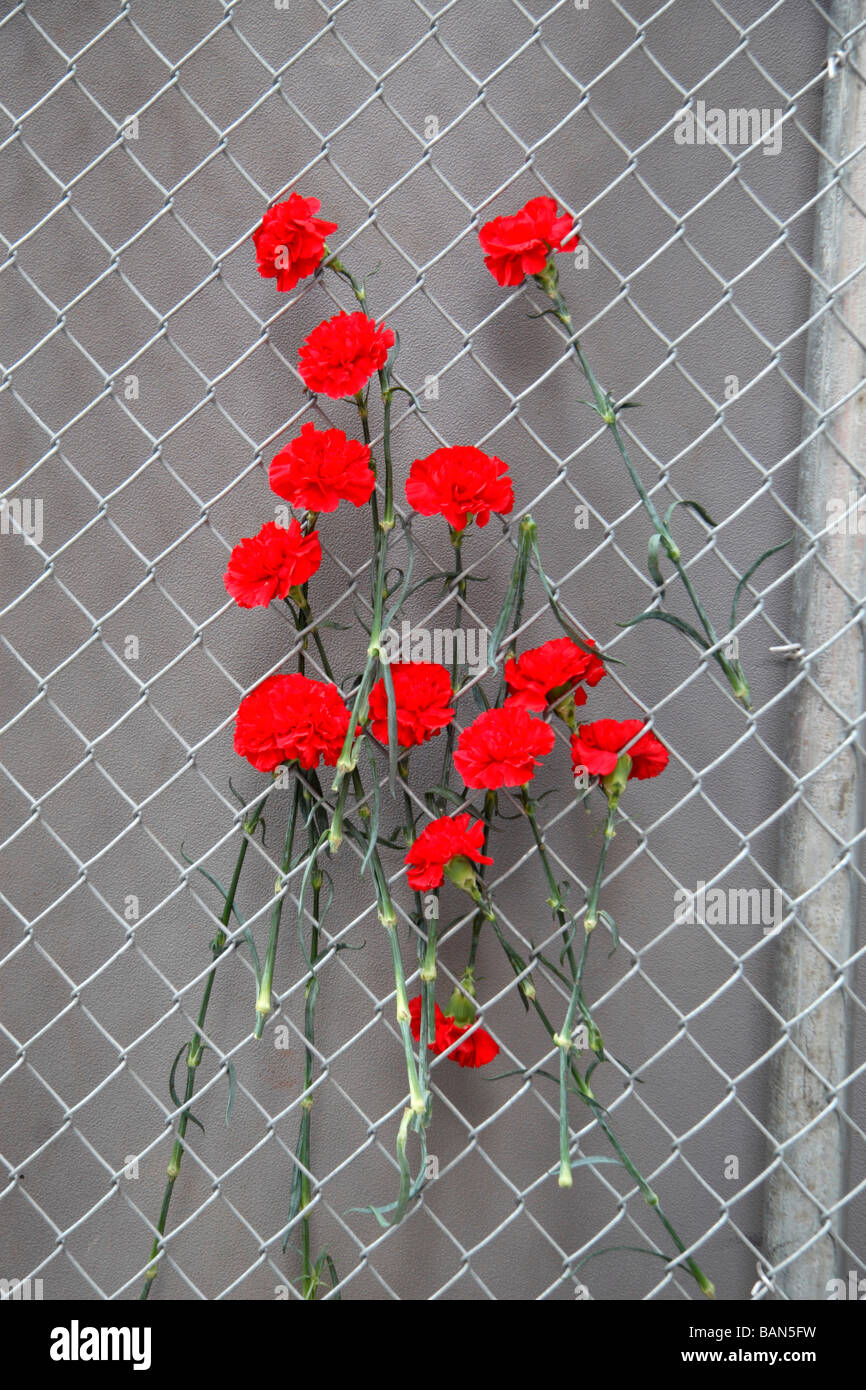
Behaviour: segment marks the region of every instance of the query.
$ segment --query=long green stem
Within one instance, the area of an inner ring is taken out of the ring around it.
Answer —
[[[596,872],[588,897],[584,925],[583,945],[561,1033],[554,1039],[560,1050],[560,1162],[559,1185],[566,1188],[572,1185],[568,1123],[568,1097],[569,1055],[573,1047],[573,1035],[575,1014],[580,1005],[585,1019],[592,1023],[588,1010],[583,1001],[582,984],[590,937],[597,923],[598,903],[609,844],[615,834],[616,805],[609,805]],[[603,1055],[599,1036],[593,1050]]]
[[[378,851],[373,849],[371,863],[376,890],[379,918],[388,933],[392,951],[396,997],[396,1015],[403,1041],[410,1098],[410,1108],[413,1114],[423,1117],[427,1109],[427,1098],[421,1091],[414,1052],[405,976],[397,930],[397,919]]]
[[[660,1206],[659,1199],[626,1152],[614,1132],[606,1112],[595,1097],[572,1057],[568,1055],[567,1064],[580,1098],[588,1107],[625,1168],[637,1185],[646,1203],[656,1214],[679,1252],[683,1254],[687,1248]],[[714,1298],[714,1287],[691,1257],[686,1257],[684,1263],[702,1291],[709,1298]],[[526,965],[516,950],[506,942],[502,929],[496,921],[495,931],[513,968],[519,973],[526,971]],[[557,1042],[556,1031],[534,991],[528,999],[552,1041]],[[495,918],[491,907],[490,916]]]
[[[380,645],[384,600],[384,588],[387,563],[388,533],[380,528],[376,534],[376,573],[373,617],[364,672],[356,693],[344,742],[337,764],[337,771],[332,790],[337,792],[346,773],[352,771],[355,765],[354,741],[358,725],[366,711],[367,701],[375,673],[381,660]]]
[[[389,530],[394,527],[393,474],[391,448],[391,416],[392,390],[389,385],[384,370],[378,372],[383,406],[383,452],[385,464],[385,509],[380,524],[383,530]]]
[[[324,263],[325,267],[331,269],[350,286],[351,290],[361,309],[366,313],[367,309],[366,285],[364,281],[359,281],[336,255],[331,255]],[[360,417],[365,445],[370,449],[371,441],[367,401],[363,393],[359,392],[355,398]],[[386,519],[389,514],[390,466],[390,418],[388,417],[386,429]],[[378,514],[378,500],[374,489],[371,499],[371,512],[375,529],[380,525]],[[375,474],[375,463],[371,453],[371,466]],[[391,509],[391,523],[393,527],[393,510]],[[385,388],[383,383],[383,402],[385,399]],[[385,526],[384,518],[381,525]]]
[[[435,1036],[435,1013],[436,945],[438,921],[438,893],[436,897],[436,913],[430,918],[426,917],[424,901],[419,890],[414,890],[415,920],[419,932],[418,953],[421,988],[421,1009],[418,1066],[419,1086],[428,1103],[422,1123],[428,1123],[430,1102],[429,1081],[429,1043]],[[405,818],[403,832],[405,845],[409,848],[415,839],[413,808],[408,787],[408,759],[404,758],[397,764],[402,786]]]
[[[299,612],[295,619],[299,635],[305,644],[308,637],[312,635],[321,659],[322,667],[331,683],[337,683],[325,648],[311,609],[306,591],[306,585],[304,591],[296,596]],[[303,646],[298,658],[302,660],[303,652]]]
[[[311,1092],[313,1076],[315,1029],[315,1005],[318,992],[318,978],[315,972],[319,949],[321,873],[317,866],[312,875],[312,924],[309,961],[312,969],[305,988],[305,1040],[304,1095],[300,1101],[308,1119],[303,1127],[305,1140],[304,1151],[299,1157],[301,1161],[300,1209],[303,1214],[312,1200],[309,1173],[311,1158],[311,1114],[313,1103]],[[302,1286],[304,1299],[315,1298],[316,1282],[311,1260],[309,1218],[305,1213],[302,1217],[302,1253],[303,1263]]]
[[[300,779],[296,777],[291,811],[288,820],[280,873],[275,885],[275,894],[271,912],[270,934],[256,1002],[255,1037],[259,1040],[263,1034],[264,1025],[272,1006],[272,985],[285,892],[285,877],[290,871],[297,817],[302,791]]]
[[[571,316],[558,284],[558,274],[552,263],[535,279],[553,303],[556,316],[568,332],[572,348],[593,396],[596,410],[607,427],[624,462],[633,485],[649,518],[681,580],[711,647],[717,647],[719,641],[713,625],[694,587],[683,563],[679,549],[668,527],[659,514],[630,457],[622,434],[613,400],[599,384],[574,332]],[[725,656],[720,650],[712,653],[724,672],[735,696],[748,707],[750,699],[749,688],[738,662]]]
[[[462,626],[463,614],[463,602],[465,598],[467,583],[462,564],[462,548],[463,532],[451,530],[451,538],[455,561],[455,576],[457,580],[457,597],[455,613],[454,645],[452,657],[451,682],[453,695],[457,694],[458,654],[457,635]],[[453,719],[446,729],[444,742],[442,770],[440,776],[440,787],[449,788],[451,763],[455,736],[455,727]],[[439,797],[440,810],[445,811],[445,798]]]
[[[584,927],[587,934],[591,933],[597,924],[599,896],[604,873],[608,849],[611,841],[615,836],[615,823],[616,807],[609,805],[603,833],[602,845],[592,885],[588,896],[584,921]]]
[[[187,1072],[183,1106],[179,1117],[177,1134],[167,1169],[167,1180],[148,1267],[140,1296],[141,1302],[148,1298],[152,1284],[159,1271],[158,1255],[165,1232],[175,1183],[180,1171],[186,1132],[189,1120],[189,1107],[194,1093],[198,1068],[204,1049],[203,1033],[216,971],[216,964],[226,945],[225,928],[229,922],[250,839],[261,816],[266,798],[262,797],[252,815],[242,826],[242,838],[236,862],[220,919],[220,927],[212,943],[213,964],[207,976],[196,1024],[196,1029],[187,1051]]]
[[[582,989],[582,981],[590,938],[588,931],[584,937],[583,946],[561,1034],[553,1038],[560,1050],[559,1056],[560,1064],[559,1074],[560,1086],[560,1167],[558,1183],[560,1187],[572,1187],[572,1176],[570,1162],[570,1140],[568,1122],[568,1086],[570,1055],[575,1014]]]
[[[568,960],[573,979],[576,973],[576,963],[571,938],[572,933],[559,887],[551,866],[544,841],[540,831],[533,803],[526,787],[521,787],[521,801],[524,812],[529,822],[550,889],[551,896],[548,901],[562,930],[564,946],[563,954]]]
[[[363,392],[359,392],[355,398],[361,424],[364,442],[369,450],[371,448],[371,435],[367,400]],[[376,490],[374,486],[370,499],[370,504],[374,530],[379,530],[378,501]],[[371,450],[370,459],[370,466],[375,476],[377,472],[375,460]]]

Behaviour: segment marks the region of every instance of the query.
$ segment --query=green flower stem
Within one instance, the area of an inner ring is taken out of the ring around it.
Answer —
[[[486,916],[482,913],[477,913],[473,919],[472,932],[469,955],[467,963],[467,971],[474,972],[477,956],[478,944],[482,927]]]
[[[575,1014],[582,991],[582,979],[588,950],[589,936],[586,932],[564,1024],[561,1035],[555,1035],[553,1039],[559,1049],[560,1115],[560,1166],[558,1182],[560,1187],[572,1187],[572,1177],[570,1161],[570,1141],[568,1121],[568,1081],[570,1069],[570,1053],[573,1046],[572,1038]]]
[[[590,1110],[626,1170],[635,1182],[647,1205],[655,1212],[680,1254],[684,1253],[686,1247],[662,1209],[657,1196],[623,1148],[611,1126],[607,1113],[595,1097],[589,1085],[567,1049],[566,1063],[580,1098]],[[495,932],[513,968],[519,973],[526,971],[526,965],[516,950],[507,942],[491,908],[491,917]],[[714,1287],[691,1257],[687,1257],[684,1263],[707,1298],[714,1298]],[[551,1040],[556,1043],[557,1037],[556,1031],[533,990],[529,1000]],[[585,962],[586,943],[590,939],[586,935],[580,970]]]
[[[584,921],[584,940],[562,1030],[554,1039],[560,1050],[560,1161],[559,1185],[566,1188],[572,1185],[568,1123],[568,1097],[569,1055],[572,1049],[575,1014],[579,1007],[590,1034],[590,1045],[600,1058],[604,1056],[600,1036],[583,997],[582,983],[587,956],[590,936],[597,923],[599,897],[610,840],[615,837],[616,797],[608,806],[601,849],[593,882],[588,896]]]
[[[609,805],[603,833],[602,845],[593,882],[588,896],[584,921],[584,927],[587,934],[591,933],[597,923],[599,895],[603,878],[608,849],[611,841],[615,836],[615,821],[616,809],[615,805]]]
[[[379,523],[374,493],[373,500],[374,523],[386,530],[392,529],[394,525],[393,492],[390,440],[390,419],[392,392],[384,370],[378,372],[384,410],[383,443],[386,470],[385,489],[385,514]],[[348,283],[361,309],[367,312],[366,284],[355,277],[335,254],[323,263]],[[358,393],[356,400],[361,418],[365,442],[370,447],[370,436],[367,407],[363,394]]]
[[[384,371],[380,370],[378,374],[383,405],[383,450],[385,465],[385,510],[379,525],[386,531],[393,529],[395,523],[393,493],[393,475],[391,449],[391,407],[393,392],[389,385]]]
[[[473,896],[479,909],[473,920],[473,930],[468,965],[469,970],[474,971],[481,929],[485,921],[489,922],[513,968],[515,975],[519,977],[518,988],[526,1006],[535,999],[535,989],[531,974],[525,974],[526,966],[519,954],[511,947],[503,933],[486,890],[484,878],[488,866],[481,864],[475,868],[477,891]],[[497,808],[497,796],[495,791],[489,789],[485,794],[483,819],[484,833],[481,852],[486,855],[492,822]]]
[[[337,793],[346,774],[355,770],[355,734],[359,724],[366,713],[368,697],[380,662],[380,648],[388,542],[388,533],[379,527],[375,537],[376,555],[373,616],[364,672],[356,693],[344,742],[337,764],[337,774],[331,789]]]
[[[310,1124],[313,1098],[310,1093],[313,1079],[315,1028],[315,1005],[318,992],[318,978],[315,971],[319,951],[321,872],[317,866],[312,875],[312,926],[309,958],[311,970],[305,989],[305,1040],[304,1093],[300,1103],[308,1117],[306,1124],[302,1126],[304,1141],[304,1152],[298,1156],[302,1164],[300,1209],[303,1214],[311,1201],[311,1188],[309,1174],[311,1155]],[[311,1260],[309,1216],[302,1215],[302,1289],[304,1300],[315,1299],[317,1281]],[[315,841],[311,828],[311,853],[315,852]]]
[[[685,1252],[686,1247],[660,1205],[659,1198],[638,1170],[620,1143],[611,1127],[605,1110],[594,1097],[583,1097],[615,1152],[631,1177],[636,1183],[648,1207],[654,1211],[681,1255]],[[693,1258],[687,1256],[684,1263],[704,1295],[711,1300],[715,1298],[714,1285],[707,1277]]]
[[[555,315],[569,334],[572,348],[593,396],[596,410],[607,427],[624,462],[633,485],[649,518],[681,580],[711,647],[718,647],[719,640],[711,620],[706,612],[683,563],[679,549],[670,531],[661,518],[630,457],[621,432],[613,399],[599,384],[574,332],[570,312],[559,287],[557,272],[551,261],[546,270],[535,279],[553,303]],[[749,688],[738,662],[730,660],[719,651],[714,655],[725,674],[735,696],[748,708],[750,700]]]
[[[429,1088],[429,1059],[428,1044],[435,1036],[435,1004],[437,917],[427,920],[422,894],[414,889],[415,919],[419,931],[418,952],[422,1004],[421,1008],[418,1065],[419,1086],[427,1101],[428,1110],[425,1114],[424,1123],[429,1120],[430,1093]],[[398,761],[398,771],[401,781],[405,816],[403,834],[406,847],[410,848],[415,838],[414,817],[408,782],[408,756]],[[436,894],[437,915],[438,911],[438,894]]]
[[[349,786],[349,783],[344,777],[340,783],[335,807],[328,832],[328,845],[330,854],[335,855],[338,851],[343,839],[343,821]],[[353,768],[353,772],[358,770]]]
[[[358,392],[354,399],[358,410],[362,428],[364,443],[371,450],[370,459],[370,467],[375,476],[377,472],[375,460],[371,447],[371,433],[369,423],[369,416],[367,400],[363,392]],[[378,531],[380,525],[378,511],[378,500],[375,486],[370,498],[371,515],[373,521],[374,531]]]
[[[461,629],[463,618],[463,603],[466,593],[467,583],[462,564],[462,543],[464,532],[451,529],[450,533],[455,562],[455,575],[458,579],[455,618],[455,633]],[[450,783],[450,772],[455,734],[453,719],[446,728],[443,755],[443,763],[439,782],[441,787],[448,787]],[[458,663],[457,656],[457,643],[455,639],[451,671],[451,682],[452,690],[456,696]],[[441,810],[445,809],[444,798],[440,798]]]
[[[552,870],[546,848],[539,828],[534,806],[526,786],[522,786],[520,790],[522,808],[531,826],[534,838],[550,889],[551,896],[548,901],[562,930],[564,946],[564,954],[568,960],[573,980],[576,976],[576,963],[571,938],[570,925],[558,884]]]
[[[314,619],[307,594],[307,584],[302,591],[297,591],[295,598],[299,612],[295,620],[299,635],[305,640],[311,634],[318,650],[323,669],[331,682],[337,683],[325,648],[319,631]],[[303,660],[303,645],[298,660]]]
[[[366,795],[359,771],[356,766],[352,771],[353,788],[355,795],[357,814],[361,820],[368,821],[371,815],[370,808],[366,803]]]
[[[393,505],[391,501],[389,513],[390,485],[390,399],[386,404],[385,442],[384,446],[386,455],[386,514],[381,523],[378,516],[378,504],[375,489],[371,497],[371,511],[375,528],[382,527],[389,530],[393,525]],[[358,280],[336,255],[332,255],[323,264],[324,268],[330,268],[349,285],[361,309],[367,313],[367,299],[365,282]],[[364,441],[369,449],[371,443],[367,402],[363,392],[358,392],[355,399],[362,425]],[[383,403],[386,398],[386,387],[381,374]],[[375,462],[371,453],[371,467],[375,473]],[[391,518],[390,525],[386,524],[389,514]]]
[[[264,808],[267,792],[242,827],[242,839],[220,919],[220,927],[212,943],[213,964],[207,976],[194,1034],[187,1052],[187,1072],[183,1108],[179,1117],[177,1134],[167,1169],[167,1180],[148,1268],[140,1295],[141,1302],[148,1298],[152,1284],[159,1271],[158,1256],[161,1242],[164,1237],[175,1183],[180,1171],[186,1132],[189,1120],[189,1107],[194,1093],[198,1068],[204,1049],[203,1033],[218,959],[225,949],[226,941],[225,929],[229,922],[249,843]]]
[[[429,1109],[432,1099],[429,1089],[429,1045],[435,1038],[435,982],[437,974],[436,956],[438,921],[438,892],[436,898],[436,914],[430,917],[421,917],[426,929],[424,937],[419,939],[419,956],[422,1004],[419,1037],[419,1083],[423,1094],[427,1096],[428,1106],[425,1123],[429,1122]]]
[[[276,881],[271,916],[270,934],[255,1007],[256,1013],[254,1034],[257,1039],[262,1038],[265,1021],[272,1008],[272,984],[285,892],[285,877],[290,871],[296,825],[302,790],[300,779],[296,775],[291,811],[288,820],[280,873]],[[309,802],[309,793],[304,793],[305,799]]]
[[[378,851],[374,850],[371,859],[371,863],[376,890],[379,919],[388,932],[392,951],[396,996],[396,1015],[403,1041],[412,1114],[421,1117],[426,1114],[428,1102],[420,1087],[411,1032],[407,989],[397,930],[397,919]]]

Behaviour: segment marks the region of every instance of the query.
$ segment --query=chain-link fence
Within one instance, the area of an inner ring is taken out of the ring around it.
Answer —
[[[399,377],[419,398],[397,397],[393,436],[399,504],[408,463],[442,443],[476,442],[511,464],[516,512],[467,540],[463,627],[489,632],[511,570],[519,518],[531,511],[563,611],[621,662],[592,698],[592,716],[648,716],[673,754],[665,776],[636,789],[610,854],[604,897],[622,936],[617,953],[596,952],[586,987],[612,1056],[592,1084],[689,1247],[724,1298],[846,1296],[866,1265],[862,949],[852,935],[859,875],[858,763],[862,750],[862,430],[855,428],[863,377],[862,73],[858,6],[774,0],[492,0],[190,1],[176,8],[154,0],[3,3],[0,36],[2,467],[2,825],[0,829],[2,1278],[46,1297],[133,1298],[144,1276],[178,1117],[168,1070],[193,1029],[244,812],[263,783],[230,749],[238,698],[298,651],[288,617],[229,604],[220,581],[230,547],[274,513],[266,465],[306,418],[353,429],[351,404],[309,400],[295,368],[301,338],[347,297],[326,277],[281,296],[257,274],[249,236],[268,204],[297,186],[339,224],[339,254],[368,280],[371,311],[400,331]],[[363,1207],[393,1199],[404,1076],[388,950],[353,842],[338,855],[320,962],[309,1217],[317,1249],[332,1254],[342,1298],[692,1298],[696,1292],[627,1173],[608,1163],[579,1166],[570,1192],[557,1187],[558,1111],[550,1040],[525,1013],[495,938],[480,939],[477,995],[501,1051],[493,1076],[435,1063],[427,1183],[399,1226],[383,1230]],[[254,1041],[252,964],[239,925],[216,969],[196,1101],[153,1297],[300,1298],[297,1221],[283,1250],[303,1083],[305,962],[289,907],[277,959],[275,1017]],[[646,563],[648,524],[601,423],[585,406],[565,335],[527,288],[502,293],[482,268],[477,228],[544,192],[581,220],[579,253],[558,258],[577,329],[603,383],[643,407],[620,417],[641,476],[658,506],[697,498],[716,524],[680,508],[678,532],[689,574],[722,624],[739,578],[762,550],[797,536],[748,581],[735,632],[755,703],[738,707],[712,659],[662,624],[617,626],[659,599]],[[552,1019],[564,1014],[568,982],[538,960],[559,950],[537,849],[520,815],[497,835],[489,888],[505,933],[528,960]],[[371,564],[365,526],[340,512],[319,526],[326,552],[316,597],[348,687],[359,664]],[[598,855],[598,808],[555,797],[539,801],[547,853],[578,906]],[[261,948],[279,861],[284,811],[273,791],[236,900]],[[557,634],[545,592],[531,573],[519,636],[523,647]],[[445,527],[414,525],[417,574],[451,571]],[[426,584],[409,602],[415,626],[452,622],[455,588]],[[459,981],[472,918],[442,924],[441,988]],[[401,855],[391,861],[410,987],[418,988]],[[593,1116],[574,1107],[572,1142],[589,1158],[606,1150]],[[382,772],[382,834],[401,821]],[[460,728],[478,712],[467,689],[457,705]]]

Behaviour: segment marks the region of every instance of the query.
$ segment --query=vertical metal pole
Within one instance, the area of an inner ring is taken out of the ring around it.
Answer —
[[[785,1159],[769,1181],[765,1219],[767,1253],[781,1293],[791,1299],[826,1299],[828,1280],[836,1276],[838,1215],[832,1213],[846,1191],[846,1133],[837,1109],[849,1064],[849,1031],[844,991],[845,963],[852,954],[858,903],[853,843],[861,827],[860,769],[851,731],[864,706],[864,642],[862,605],[866,576],[866,538],[858,533],[859,510],[855,509],[832,531],[826,530],[853,493],[862,493],[866,468],[866,361],[859,343],[866,339],[866,153],[853,154],[866,143],[866,89],[855,68],[863,71],[866,43],[861,33],[839,66],[832,59],[824,90],[820,184],[825,190],[817,207],[813,264],[821,283],[813,288],[812,313],[823,310],[809,333],[805,392],[818,411],[805,410],[805,432],[810,434],[826,413],[826,427],[802,452],[797,513],[815,542],[800,546],[810,557],[798,572],[793,599],[793,634],[806,653],[807,675],[794,694],[790,761],[801,786],[800,799],[783,824],[782,883],[796,906],[797,919],[783,929],[778,945],[775,1004],[788,1026],[788,1043],[773,1061],[769,1127]],[[863,0],[834,0],[831,18],[845,35],[864,18]],[[830,53],[842,41],[831,30]]]

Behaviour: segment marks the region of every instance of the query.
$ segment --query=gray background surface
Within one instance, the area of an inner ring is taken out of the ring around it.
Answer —
[[[285,298],[257,274],[249,235],[270,199],[294,186],[319,197],[353,268],[369,272],[371,309],[401,332],[400,378],[416,390],[439,379],[422,420],[403,396],[394,441],[399,497],[410,461],[443,441],[481,444],[510,463],[520,511],[532,506],[547,566],[575,619],[626,663],[591,696],[590,716],[630,717],[649,708],[674,755],[664,778],[631,789],[605,896],[624,943],[612,960],[598,942],[589,984],[610,1049],[640,1080],[626,1091],[614,1066],[597,1071],[598,1091],[663,1202],[724,1298],[748,1298],[760,1249],[772,945],[755,926],[673,926],[674,889],[721,875],[722,886],[770,886],[784,823],[787,666],[768,650],[786,637],[789,582],[773,587],[740,639],[757,706],[752,727],[678,634],[651,624],[625,634],[615,625],[648,604],[647,524],[549,321],[529,322],[533,296],[501,292],[481,266],[476,225],[544,190],[581,217],[588,267],[560,258],[564,287],[599,379],[643,405],[625,418],[644,480],[700,500],[721,526],[714,541],[684,512],[677,531],[721,624],[739,571],[793,528],[817,152],[827,24],[807,0],[789,0],[742,38],[769,6],[754,0],[677,0],[645,25],[657,6],[457,0],[434,17],[410,0],[294,1],[286,12],[263,0],[0,4],[0,234],[15,250],[2,265],[0,339],[0,487],[45,500],[42,549],[1,537],[0,718],[24,712],[3,737],[0,788],[0,1154],[0,1276],[41,1272],[47,1298],[136,1295],[169,1157],[169,1067],[197,1008],[219,896],[183,866],[181,843],[221,880],[234,862],[229,775],[248,799],[263,780],[232,754],[230,721],[241,695],[292,648],[285,617],[227,606],[221,580],[229,547],[274,514],[266,464],[305,418],[356,429],[350,404],[308,401],[294,367],[301,338],[345,296],[332,280]],[[571,1274],[575,1251],[656,1239],[652,1218],[615,1169],[577,1169],[570,1194],[556,1188],[556,1090],[547,1082],[438,1067],[431,1147],[442,1173],[402,1227],[385,1236],[356,1207],[394,1195],[393,1148],[403,1077],[387,947],[349,847],[333,865],[337,896],[326,926],[363,951],[340,951],[322,971],[317,1043],[330,1065],[314,1109],[315,1247],[332,1252],[349,1298],[572,1298],[579,1277],[595,1298],[692,1297],[688,1279],[643,1256],[608,1255]],[[290,1048],[250,1040],[254,984],[244,950],[221,962],[207,1027],[236,1068],[240,1092],[225,1129],[226,1077],[205,1088],[171,1213],[169,1254],[152,1297],[266,1298],[299,1274],[297,1254],[280,1254],[302,1073],[303,964],[289,907],[276,972]],[[779,155],[675,144],[672,124],[685,90],[716,105],[787,111]],[[546,886],[522,822],[496,835],[497,901],[524,942],[549,935]],[[479,991],[503,1051],[494,1072],[539,1063],[547,1040],[521,1008],[495,940],[482,939]],[[327,556],[315,586],[317,606],[352,624],[351,576],[370,558],[366,519],[345,509],[320,523]],[[474,625],[493,623],[512,559],[511,537],[496,520],[466,544],[466,560],[489,581],[469,588]],[[560,794],[541,803],[551,848],[584,884],[597,854],[598,803],[589,820]],[[266,852],[254,852],[238,899],[263,948],[283,809],[271,807]],[[422,520],[414,529],[425,571],[450,562],[443,525]],[[555,635],[537,580],[528,591],[524,647]],[[343,680],[362,664],[359,630],[329,634]],[[469,943],[465,921],[442,946],[443,970],[459,977]],[[568,784],[564,742],[539,778],[539,790]],[[439,780],[436,752],[418,761],[418,786]],[[863,1211],[852,1210],[847,1239],[864,1251]],[[557,1020],[565,1003],[550,979],[538,985]],[[787,569],[783,555],[762,570],[761,589]],[[413,599],[413,618],[429,612],[435,585]],[[123,918],[128,894],[141,903],[135,932]],[[855,1136],[851,1180],[863,1173],[863,1148]],[[584,1153],[604,1152],[603,1137],[587,1130]],[[139,1153],[138,1177],[111,1176]],[[589,529],[574,526],[580,501],[590,505]],[[117,133],[138,112],[137,139]]]

